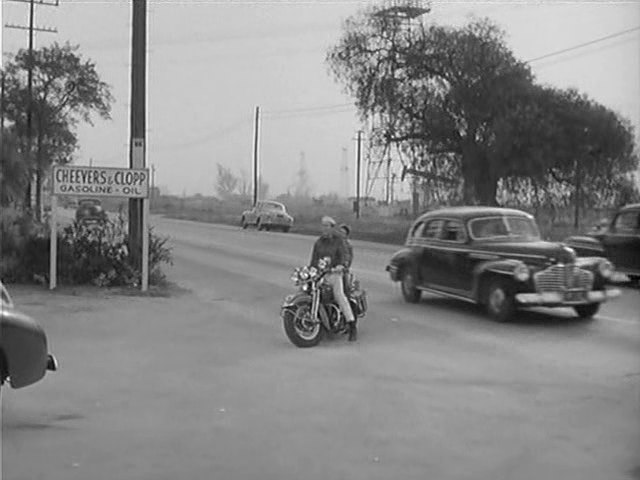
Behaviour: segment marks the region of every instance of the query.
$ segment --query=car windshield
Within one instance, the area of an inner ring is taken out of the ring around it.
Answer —
[[[282,204],[272,203],[265,203],[264,202],[263,207],[265,210],[282,211],[280,212],[284,211],[284,207]]]
[[[497,216],[495,217],[486,217],[474,219],[469,222],[469,226],[471,235],[474,239],[493,240],[501,240],[517,238],[527,240],[540,240],[540,234],[537,226],[535,222],[532,218],[523,216]]]

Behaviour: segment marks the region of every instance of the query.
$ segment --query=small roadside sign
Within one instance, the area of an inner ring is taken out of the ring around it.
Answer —
[[[55,166],[53,170],[53,195],[122,197],[129,198],[149,198],[149,169],[108,168],[104,167],[76,166]]]
[[[142,199],[143,208],[142,215],[143,230],[142,235],[142,291],[146,291],[148,287],[149,275],[149,227],[148,223],[149,215],[149,170],[145,168],[118,168],[64,165],[54,167],[52,173],[52,199],[50,257],[50,289],[56,288],[57,280],[57,219],[57,195],[93,197],[112,197]],[[143,144],[137,146],[138,150],[143,148]]]

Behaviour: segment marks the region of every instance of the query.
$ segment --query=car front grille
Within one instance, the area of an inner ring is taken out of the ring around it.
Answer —
[[[557,264],[535,274],[534,279],[535,287],[538,292],[554,292],[568,290],[591,290],[593,285],[594,277],[593,272],[579,268],[573,264]]]

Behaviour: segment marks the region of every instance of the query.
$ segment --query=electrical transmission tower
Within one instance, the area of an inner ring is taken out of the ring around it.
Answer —
[[[385,145],[381,154],[377,157],[372,154],[371,143],[367,152],[366,181],[366,197],[371,196],[379,181],[383,181],[384,195],[386,204],[391,204],[394,199],[395,184],[398,178],[405,178],[400,173],[403,165],[398,161],[401,155],[399,150],[394,153],[389,144]],[[401,26],[405,31],[410,29],[414,20],[431,11],[430,0],[386,0],[374,15],[393,20],[393,24]],[[392,120],[386,125],[379,125],[378,128],[393,130]],[[372,132],[376,127],[372,118],[371,128]],[[390,118],[394,117],[390,106],[389,112]],[[414,182],[411,188],[416,188]],[[386,73],[393,76],[392,72]],[[373,139],[373,134],[368,137]]]
[[[30,161],[32,158],[32,121],[33,99],[33,54],[34,32],[57,33],[57,29],[48,27],[41,27],[35,26],[35,6],[59,6],[59,0],[53,0],[49,1],[41,0],[12,0],[12,1],[29,4],[29,14],[28,25],[11,24],[7,23],[5,27],[11,29],[28,30],[28,47],[29,65],[27,73],[27,88],[28,94],[26,132],[26,155]],[[27,189],[25,201],[25,205],[29,210],[33,204],[32,197],[32,181],[30,181]],[[37,212],[39,219],[41,212]],[[33,171],[30,176],[33,177]],[[27,163],[32,164],[32,162]]]
[[[342,147],[342,160],[340,170],[341,185],[341,189],[340,194],[344,196],[345,198],[349,198],[350,193],[349,182],[349,170],[347,154],[347,147]]]

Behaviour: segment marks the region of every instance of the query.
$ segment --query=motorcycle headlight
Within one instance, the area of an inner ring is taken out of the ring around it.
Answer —
[[[513,272],[514,278],[519,281],[523,282],[527,281],[530,277],[530,271],[527,265],[523,263],[519,263],[515,268]]]
[[[612,263],[607,260],[603,260],[599,262],[598,266],[598,270],[600,274],[603,278],[607,279],[611,277],[614,271],[614,267]]]
[[[299,273],[300,271],[297,267],[293,272],[290,278],[293,283],[297,283],[299,279]]]

